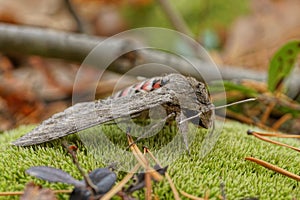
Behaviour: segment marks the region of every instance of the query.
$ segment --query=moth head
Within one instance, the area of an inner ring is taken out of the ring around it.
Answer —
[[[200,116],[199,123],[198,125],[204,128],[208,128],[212,127],[213,122],[214,110],[208,110],[210,111],[203,112]]]
[[[209,92],[205,83],[198,81],[192,77],[188,77],[189,82],[191,87],[193,88],[195,96],[196,96],[195,103],[195,107],[192,111],[187,114],[187,117],[191,117],[191,116],[199,114],[199,118],[195,118],[195,119],[191,121],[195,124],[200,126],[204,128],[208,128],[212,126],[214,111],[212,108],[214,108],[214,105],[212,104]]]

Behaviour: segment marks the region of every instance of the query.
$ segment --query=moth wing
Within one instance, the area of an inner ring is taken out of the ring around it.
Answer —
[[[77,187],[81,187],[85,186],[84,182],[82,182],[73,178],[70,174],[66,173],[66,172],[56,168],[44,166],[36,166],[34,167],[30,167],[30,168],[26,170],[26,173],[37,178],[51,182],[57,182],[69,184],[73,185]]]
[[[100,100],[93,102],[85,102],[76,104],[68,108],[64,111],[56,114],[42,123],[30,132],[13,142],[12,143],[13,145],[22,146],[26,146],[38,144],[60,138],[86,129],[107,122],[130,115],[139,113],[144,110],[169,102],[173,102],[174,98],[171,92],[167,93],[163,87],[159,89],[148,93],[140,93],[130,96],[126,96],[121,98]]]

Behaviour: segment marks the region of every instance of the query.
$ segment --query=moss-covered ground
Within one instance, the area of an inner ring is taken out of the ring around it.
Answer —
[[[226,122],[219,139],[210,154],[202,159],[200,157],[202,136],[205,130],[192,128],[191,131],[196,132],[194,140],[190,147],[191,152],[189,156],[187,153],[180,154],[170,165],[168,171],[178,189],[197,196],[203,197],[206,191],[209,191],[210,199],[218,199],[221,194],[220,185],[220,181],[224,182],[225,186],[226,195],[228,199],[242,199],[246,197],[259,197],[259,199],[300,199],[299,183],[296,181],[250,162],[243,159],[247,156],[252,156],[269,162],[297,174],[300,172],[300,157],[298,153],[289,149],[266,143],[246,134],[246,130],[254,128],[234,122]],[[32,129],[34,126],[24,126],[17,129],[0,134],[1,149],[0,154],[1,161],[0,164],[0,191],[20,191],[24,189],[24,185],[29,181],[34,180],[34,182],[53,189],[69,189],[73,187],[62,184],[49,183],[29,176],[23,172],[31,166],[45,165],[62,169],[69,173],[77,179],[81,179],[80,174],[63,148],[58,141],[32,147],[19,147],[11,146],[9,143]],[[81,146],[81,143],[77,142],[79,148],[78,157],[83,168],[89,171],[104,166],[103,160],[91,156],[85,148]],[[173,199],[172,192],[166,180],[165,181],[155,184],[154,193],[161,197],[159,199]],[[111,140],[120,140],[126,146],[126,140],[125,136],[112,136],[117,134],[116,127],[112,126],[107,126],[105,130],[112,133]],[[280,141],[296,146],[300,145],[299,141],[292,139],[280,139]],[[149,147],[157,145],[157,139],[153,140],[150,139],[143,142]],[[166,129],[164,133],[158,136],[163,140],[171,129]],[[136,194],[141,198],[144,193],[141,192]],[[64,199],[68,197],[62,194],[59,198]],[[74,142],[77,137],[70,137]],[[119,173],[120,178],[126,173]],[[9,199],[8,197],[2,197],[2,199]],[[12,197],[11,199],[17,199],[17,197]],[[115,156],[112,152],[111,157]]]

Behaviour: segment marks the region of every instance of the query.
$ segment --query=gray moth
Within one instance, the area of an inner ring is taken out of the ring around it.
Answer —
[[[131,95],[120,95],[120,93],[112,97],[106,99],[87,102],[78,103],[68,108],[62,112],[55,114],[28,133],[11,143],[14,145],[21,146],[26,146],[38,144],[54,140],[87,129],[91,127],[122,118],[129,115],[133,116],[157,106],[162,106],[168,115],[173,114],[177,123],[178,129],[182,134],[187,148],[188,148],[187,135],[187,119],[183,124],[181,122],[191,116],[199,114],[196,124],[204,128],[208,128],[212,126],[213,120],[213,105],[210,100],[209,94],[204,83],[198,81],[192,77],[188,77],[178,74],[170,74],[160,77],[155,77],[149,80],[125,89]]]

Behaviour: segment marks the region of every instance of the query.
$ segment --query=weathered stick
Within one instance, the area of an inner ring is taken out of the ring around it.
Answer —
[[[60,31],[56,31],[43,28],[39,28],[26,26],[18,26],[0,23],[0,52],[5,53],[18,53],[24,55],[35,55],[52,58],[58,58],[78,62],[82,62],[86,56],[90,53],[92,49],[107,38],[91,36],[83,34],[79,34]],[[134,53],[133,57],[123,57],[116,60],[110,68],[110,70],[123,74],[136,65],[148,63],[160,63],[171,67],[185,75],[197,75],[196,70],[192,68],[190,63],[174,55],[161,51],[145,50],[141,50]],[[234,68],[226,66],[223,66],[219,68],[223,79],[243,79],[266,80],[266,74],[256,72],[248,69]],[[138,44],[132,40],[121,39],[123,40],[111,40],[103,55],[100,57],[111,57],[134,47]],[[211,70],[209,62],[208,63],[195,58],[191,60],[202,74],[207,81],[219,79],[220,77]],[[142,73],[150,77],[160,75],[165,72],[159,71],[154,72],[150,66],[147,72]],[[133,65],[128,65],[128,61],[130,63],[134,62]],[[97,65],[101,67],[101,62]]]
[[[51,58],[58,58],[81,63],[96,45],[108,38],[91,36],[83,34],[79,34],[60,31],[49,30],[44,28],[40,28],[25,26],[18,26],[0,23],[0,52],[27,55],[36,55]],[[141,50],[119,58],[118,54],[128,49],[132,49],[138,44],[131,40],[122,39],[118,40],[111,40],[103,53],[102,57],[115,57],[119,59],[112,63],[109,70],[123,74],[131,69],[135,66],[150,63],[157,63],[172,67],[175,70],[184,75],[191,75],[200,80],[204,76],[206,81],[219,80],[233,80],[250,79],[264,82],[267,78],[267,74],[263,72],[258,72],[253,70],[240,67],[228,66],[225,65],[219,66],[221,77],[213,71],[209,63],[196,58],[188,58],[197,68],[196,71],[189,62],[169,53],[161,51],[155,51],[147,49]],[[288,84],[289,92],[289,96],[294,97],[300,89],[300,80],[297,74],[292,74]],[[166,72],[159,69],[154,71],[151,67],[143,68],[143,76],[150,77],[161,75]],[[133,75],[141,75],[139,71],[135,70]],[[96,64],[100,67],[107,67],[101,63]],[[198,76],[200,70],[202,77]]]

